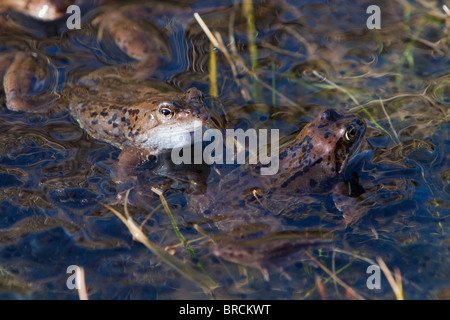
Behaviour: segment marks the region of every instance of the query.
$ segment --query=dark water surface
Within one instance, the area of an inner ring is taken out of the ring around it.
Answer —
[[[343,223],[342,214],[328,201],[303,203],[303,209],[282,218],[302,230],[328,230],[332,235],[336,249],[310,250],[319,262],[365,299],[395,299],[394,292],[382,272],[380,289],[367,289],[368,268],[380,256],[391,271],[399,270],[405,299],[450,299],[450,293],[450,209],[450,44],[449,33],[450,17],[445,15],[441,1],[253,1],[255,38],[251,34],[243,3],[229,1],[168,2],[167,13],[150,18],[168,42],[168,50],[153,77],[184,90],[194,85],[206,94],[208,106],[231,128],[279,128],[281,137],[291,134],[316,117],[322,107],[334,108],[340,112],[354,112],[366,120],[369,128],[359,153],[349,165],[349,172],[356,171],[365,191],[348,225]],[[285,271],[291,279],[274,272],[267,283],[258,269],[238,265],[214,256],[209,252],[210,240],[193,226],[197,223],[210,232],[214,228],[188,209],[185,195],[217,182],[207,178],[215,168],[202,168],[195,186],[189,173],[176,172],[162,159],[154,166],[148,164],[130,197],[140,198],[142,205],[129,207],[131,216],[139,224],[146,220],[143,229],[149,240],[164,248],[186,265],[214,280],[219,288],[212,294],[204,291],[196,280],[177,271],[164,259],[133,240],[126,226],[109,210],[98,202],[108,203],[123,213],[123,201],[116,202],[118,188],[111,180],[109,172],[119,153],[114,147],[91,138],[81,130],[66,111],[35,114],[8,111],[3,91],[0,101],[0,298],[51,299],[78,299],[78,292],[67,288],[67,266],[83,266],[90,299],[206,299],[223,296],[238,299],[322,299],[348,299],[351,295],[322,269],[300,261],[287,264]],[[64,83],[103,66],[133,62],[108,40],[97,41],[97,27],[91,22],[104,11],[93,2],[82,7],[82,29],[68,31],[64,20],[43,23],[13,11],[5,11],[0,20],[0,53],[18,50],[30,50],[37,53],[49,68],[48,91],[60,91]],[[193,16],[198,11],[211,30],[220,34],[229,52],[234,53],[234,70],[223,53],[216,49],[218,98],[213,98],[210,42]],[[165,195],[179,231],[190,243],[192,251],[183,247],[170,219],[150,186],[181,175],[183,179],[168,180],[172,187]],[[366,8],[374,3],[381,8],[381,29],[368,29]],[[230,170],[225,165],[216,169],[224,173]]]

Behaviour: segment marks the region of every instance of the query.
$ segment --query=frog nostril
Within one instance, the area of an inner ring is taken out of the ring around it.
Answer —
[[[324,111],[323,111],[321,115],[321,118],[322,120],[335,121],[340,118],[342,117],[339,113],[332,109],[328,109]]]
[[[202,102],[202,100],[204,97],[203,93],[201,91],[194,87],[187,89],[186,94],[187,100],[191,101],[192,100],[197,100]]]

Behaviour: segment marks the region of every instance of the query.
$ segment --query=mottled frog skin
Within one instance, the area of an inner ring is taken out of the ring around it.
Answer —
[[[111,144],[122,150],[117,168],[113,175],[114,180],[123,182],[133,168],[144,163],[150,155],[156,155],[169,149],[186,146],[192,143],[192,136],[195,130],[200,130],[209,118],[209,114],[203,103],[204,99],[203,93],[195,88],[191,88],[184,92],[177,91],[172,88],[161,83],[151,83],[151,81],[134,81],[128,83],[116,77],[103,77],[97,81],[87,80],[85,85],[82,80],[78,85],[72,86],[66,90],[71,114],[85,131],[93,137]]]
[[[69,106],[70,112],[77,123],[92,137],[111,144],[122,149],[118,164],[112,174],[114,180],[121,182],[128,180],[132,169],[146,161],[149,155],[155,155],[172,148],[185,146],[192,143],[192,135],[195,129],[200,129],[209,118],[209,113],[204,105],[204,95],[194,87],[182,92],[164,83],[148,79],[161,61],[160,55],[168,51],[160,49],[166,43],[157,37],[147,21],[145,31],[136,21],[148,19],[152,12],[150,8],[139,6],[107,9],[92,22],[99,27],[99,41],[107,32],[119,48],[136,62],[123,66],[105,67],[94,71],[71,84],[66,84],[61,96],[48,89],[48,73],[43,63],[44,59],[34,52],[21,51],[3,53],[0,57],[0,73],[5,93],[7,108],[14,111],[44,112],[54,107],[60,97],[59,105]],[[59,13],[63,2],[46,0],[37,2],[33,8],[42,9],[46,4]],[[29,6],[13,6],[9,2],[8,6],[31,15]]]
[[[335,199],[349,198],[348,189],[340,187],[343,181],[343,173],[349,160],[359,147],[366,129],[364,121],[353,115],[342,115],[333,110],[325,110],[313,121],[305,126],[293,141],[279,152],[279,172],[272,176],[260,176],[261,165],[243,165],[223,178],[219,184],[209,185],[206,193],[188,195],[188,204],[191,209],[210,221],[223,233],[213,237],[212,253],[221,258],[244,265],[259,268],[268,280],[270,271],[282,271],[284,266],[304,258],[303,250],[312,248],[333,246],[333,241],[320,234],[302,234],[282,223],[281,214],[298,206],[304,197],[316,194],[340,193]],[[141,28],[138,21],[144,21],[148,27],[147,15],[155,8],[124,7],[106,11],[92,22],[98,27],[98,39],[102,40],[104,34],[109,33],[110,37],[122,51],[136,61],[119,71],[113,67],[95,71],[72,84],[66,86],[62,93],[73,117],[86,132],[93,137],[122,149],[113,178],[121,183],[129,178],[131,170],[146,161],[149,155],[157,154],[173,147],[180,147],[190,143],[193,130],[206,122],[209,116],[203,104],[203,94],[195,88],[180,92],[161,84],[146,80],[156,68],[167,50],[162,50],[168,41],[159,40]],[[0,73],[6,97],[6,105],[11,110],[41,112],[53,107],[57,95],[44,89],[48,73],[39,61],[46,60],[38,53],[25,50],[0,54]],[[64,1],[40,0],[33,1],[33,6],[28,5],[29,1],[4,1],[0,6],[20,11],[43,20],[60,19],[68,2]],[[42,17],[44,6],[50,7]],[[145,30],[158,30],[152,27]]]
[[[337,188],[343,181],[343,173],[349,160],[359,147],[364,136],[366,128],[365,122],[354,115],[342,115],[330,109],[321,112],[315,120],[307,124],[296,137],[279,154],[279,172],[272,176],[260,175],[260,165],[244,165],[236,169],[222,179],[218,187],[210,186],[206,194],[190,196],[189,203],[191,209],[213,220],[218,228],[224,232],[220,240],[216,238],[212,250],[214,254],[227,260],[250,266],[259,268],[267,280],[269,276],[269,271],[282,271],[282,266],[288,264],[294,260],[303,258],[302,253],[304,249],[330,246],[331,242],[327,239],[298,237],[290,230],[281,224],[281,216],[284,211],[291,210],[300,204],[303,196],[307,196],[339,192],[345,197],[349,196],[347,188]]]
[[[224,177],[217,188],[208,191],[215,196],[204,195],[206,202],[196,202],[196,211],[204,214],[206,210],[210,215],[212,209],[217,207],[214,203],[218,200],[226,202],[244,197],[254,197],[254,190],[259,196],[264,197],[282,194],[305,194],[330,192],[342,179],[342,174],[348,161],[359,147],[366,129],[365,121],[353,115],[342,115],[331,109],[323,111],[314,121],[307,124],[300,132],[293,141],[288,144],[279,154],[279,170],[277,174],[265,176],[260,174],[261,165],[243,165]]]
[[[163,92],[151,86],[139,82],[125,83],[115,77],[110,79],[102,79],[98,84],[87,86],[77,85],[68,90],[71,113],[78,122],[80,126],[92,136],[98,139],[109,143],[121,149],[128,145],[147,150],[149,154],[159,153],[160,150],[184,146],[191,141],[189,135],[185,137],[184,133],[194,131],[195,119],[201,127],[208,118],[208,114],[203,104],[204,96],[197,88],[189,88],[185,93],[172,90],[166,87],[167,92]]]

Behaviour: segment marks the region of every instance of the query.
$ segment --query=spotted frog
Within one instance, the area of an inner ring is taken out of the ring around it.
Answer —
[[[214,221],[219,230],[223,232],[220,236],[214,236],[213,253],[222,258],[245,265],[259,268],[267,280],[271,270],[282,271],[283,266],[304,257],[303,250],[316,247],[327,247],[333,244],[330,239],[309,235],[305,237],[293,229],[282,224],[282,218],[286,212],[299,207],[306,196],[317,195],[336,194],[336,207],[340,208],[339,202],[344,198],[355,196],[344,181],[343,174],[349,160],[359,147],[366,131],[365,121],[353,115],[342,115],[334,110],[329,109],[320,113],[316,119],[305,126],[300,132],[279,154],[279,172],[271,176],[260,175],[261,165],[244,165],[236,169],[222,179],[217,187],[210,185],[206,194],[190,196],[189,205],[191,209]]]
[[[74,84],[67,83],[60,94],[53,93],[48,87],[49,76],[42,58],[37,52],[21,51],[7,52],[0,55],[0,73],[5,93],[7,108],[14,111],[43,112],[59,105],[69,106],[70,112],[77,123],[92,137],[111,144],[122,150],[113,177],[117,182],[123,182],[128,179],[131,170],[146,161],[150,155],[156,155],[168,149],[189,145],[195,129],[200,129],[210,117],[204,103],[204,94],[195,88],[182,92],[164,83],[149,79],[149,75],[156,67],[160,61],[160,54],[163,41],[158,41],[154,35],[144,31],[136,21],[151,14],[149,7],[131,6],[114,10],[107,10],[92,23],[99,25],[99,39],[108,33],[119,48],[136,62],[124,66],[105,67],[78,78]],[[36,2],[36,10],[45,5],[60,5],[59,1],[47,0]],[[55,12],[61,12],[60,8],[55,8]]]

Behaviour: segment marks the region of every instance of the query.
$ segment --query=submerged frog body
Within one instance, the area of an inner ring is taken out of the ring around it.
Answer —
[[[9,110],[18,111],[43,112],[56,106],[56,95],[48,91],[49,83],[50,79],[47,71],[40,65],[40,57],[33,53],[21,52],[11,52],[0,55],[0,75],[4,74],[2,82],[6,98],[6,104]]]
[[[215,208],[217,200],[228,202],[244,197],[254,197],[255,192],[261,197],[270,197],[288,194],[304,194],[329,192],[343,179],[342,175],[348,161],[359,147],[364,135],[366,127],[365,122],[353,115],[342,115],[330,108],[324,111],[313,121],[307,124],[300,132],[279,154],[279,172],[273,175],[260,175],[261,165],[244,165],[231,172],[221,180],[218,187],[209,190],[210,194],[204,196],[205,202],[196,202],[196,211],[211,213],[211,208]]]
[[[304,237],[282,225],[282,214],[299,206],[303,197],[345,191],[341,196],[348,197],[348,189],[339,187],[343,182],[343,173],[349,160],[361,144],[366,128],[365,122],[353,115],[342,115],[331,109],[322,112],[316,119],[305,126],[293,141],[279,153],[279,172],[271,176],[260,175],[260,165],[245,165],[238,168],[222,179],[217,188],[212,186],[205,195],[190,196],[189,203],[191,209],[213,220],[218,228],[225,233],[220,237],[216,237],[212,250],[215,255],[231,261],[260,268],[267,280],[270,270],[281,270],[282,266],[304,257],[303,249],[331,246],[330,239]]]

